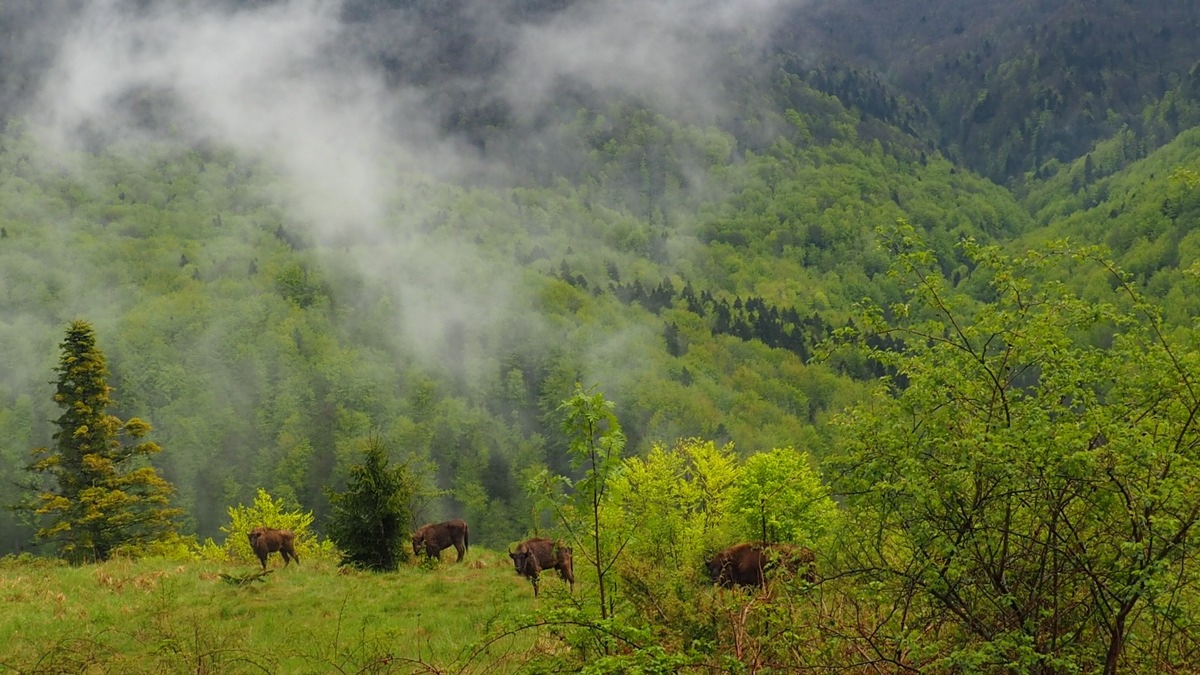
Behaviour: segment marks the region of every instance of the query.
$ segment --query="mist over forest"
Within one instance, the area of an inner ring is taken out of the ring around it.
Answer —
[[[478,234],[432,232],[454,206],[455,191],[533,189],[589,173],[588,149],[570,127],[580,107],[624,100],[700,123],[730,116],[712,76],[731,69],[735,49],[743,69],[762,57],[766,27],[784,7],[774,3],[716,3],[701,13],[664,3],[541,4],[298,2],[109,2],[66,4],[6,3],[4,25],[15,38],[5,50],[4,108],[13,137],[38,148],[18,158],[32,173],[59,175],[86,201],[115,201],[173,212],[180,200],[194,200],[174,230],[183,239],[197,223],[219,220],[235,229],[268,230],[304,256],[303,269],[325,269],[320,291],[341,306],[371,309],[372,345],[397,359],[419,361],[434,379],[451,373],[457,387],[479,387],[498,376],[497,360],[530,357],[561,336],[536,307],[538,292],[511,258],[496,258]],[[58,323],[73,316],[96,321],[102,335],[128,320],[128,311],[162,291],[95,283],[110,260],[94,261],[85,247],[67,243],[80,225],[77,203],[64,212],[42,211],[35,220],[11,227],[12,235],[48,232],[55,286],[66,289],[51,307],[40,305],[8,314],[14,332],[27,321],[36,324],[36,358],[13,360],[10,377],[41,411]],[[639,376],[609,363],[628,344],[647,339],[638,326],[594,327],[593,345],[574,347],[578,380],[613,385]],[[571,234],[556,230],[557,223],[513,223],[495,239],[536,253],[591,239],[586,215],[578,214]],[[256,400],[258,384],[246,383],[219,348],[210,362],[194,350],[187,370],[230,401]],[[680,182],[671,201],[690,206],[710,198],[707,171],[712,158],[688,157],[686,147],[674,161]],[[657,235],[656,246],[685,261],[698,253],[690,215],[661,213],[673,221]],[[200,172],[216,162],[226,174],[224,184],[186,194],[172,185],[192,161]],[[120,409],[156,418],[154,404],[144,404],[116,363]],[[143,160],[156,165],[166,195],[138,194],[133,167]],[[185,338],[191,346],[226,341],[227,321],[205,321]],[[231,254],[228,243],[201,243],[211,260],[241,255],[253,267],[253,253]],[[638,189],[619,176],[607,187],[616,207]],[[353,334],[356,315],[329,316],[331,328]],[[257,443],[227,430],[218,445]],[[182,495],[203,491],[184,470]],[[400,375],[387,385],[400,395],[412,385]],[[200,534],[217,534],[214,519],[201,518]],[[520,333],[496,345],[488,337],[515,329]],[[136,359],[136,345],[109,347]],[[320,503],[319,486],[309,485],[308,497]],[[451,468],[441,467],[441,482],[450,483]],[[11,270],[10,288],[26,281]],[[271,212],[249,214],[247,202]],[[213,470],[238,475],[237,466]]]
[[[526,608],[553,607],[571,626],[546,638],[545,666],[714,671],[737,667],[950,672],[1182,672],[1196,663],[1197,576],[1200,314],[1200,8],[1180,1],[715,0],[3,0],[0,12],[0,476],[0,567],[89,560],[57,513],[97,514],[56,492],[53,477],[108,468],[107,460],[61,458],[56,450],[95,435],[164,501],[150,525],[171,532],[138,550],[213,566],[243,564],[264,506],[295,520],[312,595],[349,597],[342,586],[415,580],[445,594],[441,573],[477,586],[527,573],[516,542],[542,534],[575,547],[580,577]],[[370,580],[337,558],[346,501],[368,462],[398,467],[408,500],[401,528],[459,517],[470,523],[471,554],[453,573],[429,561]],[[794,555],[774,570],[805,562],[785,585],[733,581],[720,556],[750,544]],[[113,392],[72,405],[71,367],[103,371],[85,346],[92,330]],[[222,570],[189,582],[244,582]],[[278,576],[259,601],[302,577]],[[484,622],[521,605],[507,596]],[[100,401],[114,418],[84,419]]]
[[[51,441],[53,373],[64,328],[74,318],[93,322],[112,373],[118,416],[147,419],[164,451],[154,462],[177,487],[187,533],[218,538],[228,510],[263,488],[317,514],[317,530],[364,437],[380,435],[396,460],[423,458],[429,483],[446,492],[424,515],[479,518],[479,541],[501,547],[536,526],[524,482],[539,466],[570,474],[558,407],[577,383],[605,392],[620,416],[633,454],[693,436],[731,445],[740,456],[793,447],[821,458],[840,452],[830,421],[892,373],[881,360],[828,349],[827,339],[862,322],[857,305],[865,299],[885,307],[905,297],[876,229],[903,219],[923,234],[947,282],[980,301],[989,295],[959,243],[965,236],[1019,250],[1060,235],[1107,246],[1180,327],[1195,305],[1186,286],[1194,196],[1171,174],[1193,160],[1200,82],[1185,32],[1196,27],[1196,11],[1165,2],[1106,14],[1077,3],[922,3],[744,0],[736,2],[269,0],[30,2],[0,5],[0,45],[2,318],[0,475],[17,481],[29,451]],[[0,553],[31,550],[31,523],[0,515]]]

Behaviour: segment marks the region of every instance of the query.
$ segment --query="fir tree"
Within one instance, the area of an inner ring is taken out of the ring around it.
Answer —
[[[416,492],[415,483],[407,465],[389,467],[387,454],[380,439],[372,438],[365,445],[363,462],[351,467],[347,489],[342,492],[329,492],[332,513],[329,536],[342,552],[342,563],[377,571],[395,571],[408,557],[403,540],[411,528],[412,514],[409,505]]]
[[[53,434],[54,445],[33,450],[35,459],[26,469],[53,479],[23,506],[49,522],[36,533],[37,538],[58,543],[63,556],[75,561],[105,561],[118,549],[130,551],[170,536],[175,530],[174,518],[182,511],[168,506],[174,489],[147,460],[162,449],[154,442],[140,440],[152,430],[149,424],[134,417],[125,422],[106,412],[113,403],[105,358],[98,348],[91,324],[78,320],[71,323],[61,347],[55,402],[64,410],[55,423],[59,431]]]

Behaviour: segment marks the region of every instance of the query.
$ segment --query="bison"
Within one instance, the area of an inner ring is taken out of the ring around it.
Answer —
[[[708,573],[713,582],[725,587],[744,586],[764,586],[766,574],[776,568],[781,568],[793,574],[801,573],[801,567],[806,566],[801,575],[806,581],[813,582],[816,578],[814,553],[809,549],[788,544],[772,544],[764,545],[749,543],[741,543],[720,551],[707,562]]]
[[[451,546],[455,547],[457,554],[456,562],[461,562],[469,546],[469,528],[465,521],[458,519],[443,522],[426,524],[412,533],[413,556],[419,556],[423,547],[426,557],[440,559],[442,550]]]
[[[250,545],[260,562],[264,571],[266,570],[266,562],[269,553],[276,552],[280,553],[285,562],[285,568],[293,558],[299,565],[300,561],[294,549],[294,535],[292,530],[257,527],[249,532],[248,536]]]
[[[531,538],[518,543],[515,549],[510,551],[516,573],[530,580],[536,598],[539,591],[539,575],[542,570],[557,569],[561,578],[569,584],[570,592],[573,592],[574,579],[573,568],[573,551],[571,547],[545,538]]]

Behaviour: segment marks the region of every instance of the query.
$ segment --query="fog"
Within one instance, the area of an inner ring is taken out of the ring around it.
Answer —
[[[260,2],[91,0],[56,16],[49,8],[38,25],[50,30],[43,37],[52,58],[27,112],[37,133],[56,148],[71,148],[96,139],[125,144],[168,139],[227,147],[270,164],[285,177],[288,217],[320,240],[358,236],[378,244],[363,249],[358,265],[373,281],[396,286],[407,314],[396,319],[399,330],[433,350],[445,326],[469,316],[475,321],[501,317],[510,299],[505,270],[496,270],[487,286],[457,281],[460,270],[474,272],[480,263],[469,246],[431,245],[412,234],[414,224],[387,206],[397,202],[397,174],[416,171],[445,182],[481,175],[504,178],[506,169],[445,123],[464,105],[499,104],[517,119],[532,118],[554,105],[556,92],[564,84],[593,91],[597,97],[636,95],[669,113],[716,114],[712,77],[733,43],[753,45],[787,3],[782,0],[699,1],[665,0],[572,2],[555,9],[488,1],[416,3],[318,0]],[[508,147],[520,147],[525,140],[509,139]],[[545,137],[535,141],[545,152]]]
[[[0,360],[0,377],[17,404],[5,419],[22,433],[0,445],[0,478],[26,461],[29,449],[52,437],[51,378],[63,325],[79,317],[96,325],[100,346],[114,364],[147,357],[138,350],[174,340],[180,327],[142,325],[160,304],[188,300],[144,298],[126,275],[90,258],[108,250],[75,250],[70,227],[137,208],[138,176],[130,176],[130,201],[111,205],[114,164],[92,175],[85,155],[114,148],[124,157],[161,157],[164,145],[215,150],[219,162],[232,154],[237,171],[273,191],[254,202],[280,205],[287,232],[320,244],[302,254],[323,256],[333,299],[359,293],[365,306],[394,308],[395,315],[381,327],[373,314],[369,330],[395,335],[392,352],[470,383],[479,372],[496,378],[501,350],[544,348],[560,337],[562,322],[538,316],[516,263],[501,263],[472,237],[430,233],[430,221],[445,217],[445,194],[455,187],[517,185],[530,179],[529,165],[552,179],[585,164],[582,145],[555,125],[572,119],[580,102],[599,108],[632,98],[672,116],[703,123],[723,115],[720,77],[734,60],[754,60],[776,18],[797,0],[594,0],[5,0],[1,5],[0,106],[17,129],[29,132],[13,154],[15,196],[24,177],[33,188],[7,206],[13,248],[22,245],[20,228],[61,228],[60,236],[39,237],[38,257],[0,269],[0,287],[11,310],[0,325],[9,346]],[[224,510],[220,471],[198,477],[199,467],[220,467],[220,454],[234,452],[241,462],[272,455],[271,440],[232,438],[246,430],[161,426],[154,433],[205,460],[164,464],[190,473],[178,476],[182,498],[194,502],[200,530],[212,535]],[[657,335],[649,327],[589,326],[583,380],[609,391],[647,366],[636,357]],[[204,394],[176,397],[184,377],[167,351],[159,351],[135,381],[114,381],[121,406],[187,405]],[[226,423],[259,400],[236,363],[221,360],[187,375],[234,408]],[[226,327],[242,325],[235,314],[183,332],[194,363],[209,354],[228,355]],[[0,519],[0,550],[19,550],[25,539],[10,519]],[[148,253],[171,268],[183,255],[159,241]],[[140,232],[104,242],[136,256]],[[225,227],[276,227],[225,213]],[[545,215],[528,229],[528,247],[537,246],[535,231],[556,225]],[[154,222],[114,215],[118,227],[154,227]],[[38,212],[37,190],[44,187],[55,214]],[[214,250],[202,255],[245,271],[248,260],[231,263]],[[487,200],[471,222],[487,227]],[[677,257],[688,249],[682,240],[668,249]],[[171,196],[153,193],[155,210]],[[268,482],[261,476],[239,475],[238,480]],[[100,201],[88,202],[89,186]]]

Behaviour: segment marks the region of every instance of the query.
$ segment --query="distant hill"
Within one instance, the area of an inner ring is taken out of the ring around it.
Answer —
[[[812,70],[811,81],[868,114],[885,117],[906,103],[920,110],[913,131],[927,137],[949,156],[997,181],[1007,182],[1040,168],[1049,160],[1070,161],[1085,154],[1092,144],[1128,126],[1143,130],[1155,121],[1140,119],[1147,105],[1197,77],[1198,57],[1194,37],[1200,33],[1200,5],[1169,0],[1127,1],[1028,0],[1003,3],[953,0],[837,0],[820,0],[798,7],[776,34],[776,47]],[[1173,127],[1162,141],[1180,130],[1179,107],[1162,122]],[[1190,85],[1178,105],[1196,103]]]
[[[817,0],[798,4],[772,27],[771,56],[777,66],[847,105],[915,137],[923,144],[999,183],[1011,183],[1085,155],[1093,144],[1127,127],[1135,130],[1150,148],[1161,146],[1181,130],[1200,123],[1200,57],[1193,37],[1200,33],[1200,5],[1172,0],[1019,0],[1003,3],[980,0]],[[348,35],[337,51],[361,56],[381,67],[392,87],[417,86],[429,90],[442,131],[466,139],[480,149],[504,150],[506,137],[521,125],[543,129],[549,118],[521,119],[501,92],[503,72],[526,29],[546,25],[581,6],[572,0],[510,0],[501,3],[435,2],[424,0],[348,0],[339,9]],[[71,4],[13,0],[0,5],[0,111],[19,111],[48,68]],[[727,63],[709,73],[715,86],[734,102],[762,96],[786,106],[786,97],[754,58]],[[607,95],[564,78],[557,93],[567,113],[583,100],[595,104]],[[212,0],[211,5],[238,11],[280,3],[270,0]],[[747,111],[744,107],[728,128],[733,132]]]

